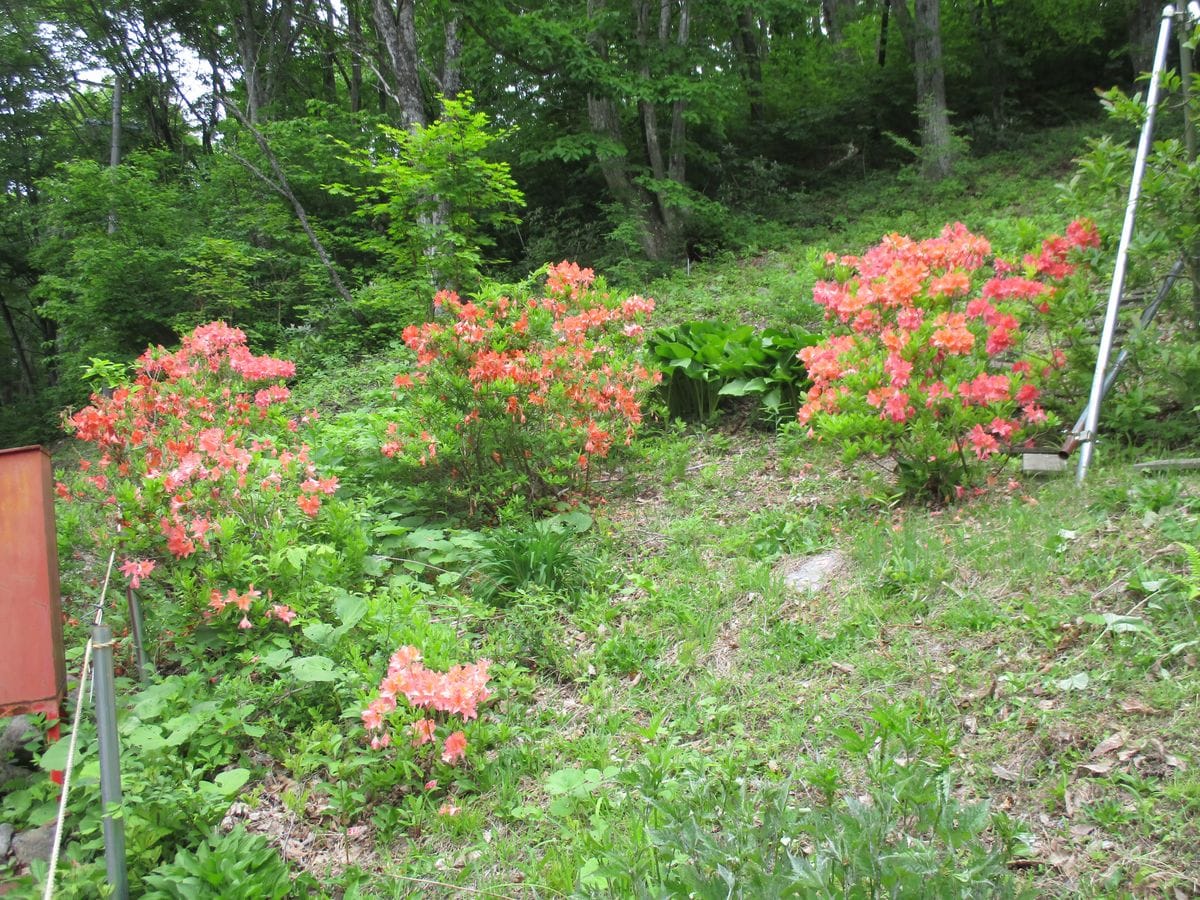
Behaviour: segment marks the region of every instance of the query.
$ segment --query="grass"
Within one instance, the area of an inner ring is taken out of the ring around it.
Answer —
[[[244,797],[247,821],[326,887],[347,897],[776,896],[789,886],[850,896],[1114,896],[1200,892],[1200,783],[1194,746],[1200,727],[1198,572],[1183,549],[1200,544],[1200,475],[1143,476],[1106,448],[1085,490],[1064,479],[1008,483],[1006,472],[986,495],[953,507],[900,506],[888,474],[860,463],[851,467],[795,434],[663,426],[646,433],[602,488],[610,502],[583,534],[508,527],[474,542],[491,548],[490,563],[432,595],[380,588],[372,598],[377,614],[397,619],[396,642],[430,623],[496,664],[496,697],[484,710],[485,738],[443,790],[462,808],[450,817],[374,756],[366,763],[383,786],[366,801],[349,747],[362,738],[354,708],[254,752],[257,782]],[[857,191],[817,191],[796,215],[796,244],[746,260],[709,261],[652,287],[666,322],[706,316],[774,325],[811,318],[809,263],[827,249],[855,252],[895,228],[923,234],[957,218],[1014,243],[1063,223],[1051,191],[1081,147],[1081,129],[1061,129],[1011,153],[966,165],[958,182],[927,194],[916,182],[874,176]],[[392,368],[372,359],[300,386],[297,394],[332,417],[375,401],[362,383],[386,384]],[[836,578],[812,595],[791,593],[781,574],[797,557],[834,549],[848,560]],[[349,430],[344,445],[314,449],[323,465],[376,450]],[[392,488],[383,472],[365,481],[384,504]],[[453,544],[435,525],[438,548]],[[469,557],[470,542],[449,548]]]

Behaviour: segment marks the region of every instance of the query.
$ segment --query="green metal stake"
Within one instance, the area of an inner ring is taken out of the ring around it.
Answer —
[[[145,684],[148,679],[148,664],[144,646],[142,613],[138,596],[134,588],[127,588],[127,597],[130,621],[130,630],[134,646],[137,677],[140,683]]]
[[[93,626],[93,668],[99,756],[101,797],[103,806],[102,827],[108,881],[117,900],[128,900],[130,895],[126,864],[124,824],[123,817],[111,815],[112,809],[120,807],[122,800],[113,659],[113,641],[110,627],[102,624]]]

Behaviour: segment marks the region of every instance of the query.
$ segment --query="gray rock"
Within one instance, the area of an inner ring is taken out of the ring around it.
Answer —
[[[48,861],[52,853],[55,829],[54,823],[50,823],[35,829],[17,834],[13,838],[11,844],[13,855],[20,864],[29,865],[34,859]]]
[[[848,567],[849,559],[843,552],[835,550],[808,557],[786,557],[778,565],[778,569],[788,589],[799,594],[811,594],[827,588],[836,576]]]
[[[3,861],[8,855],[14,834],[14,829],[12,825],[7,823],[0,823],[0,861]]]
[[[10,781],[23,781],[33,777],[32,770],[0,760],[0,786]]]
[[[0,734],[0,760],[10,753],[23,749],[26,742],[38,736],[37,731],[27,715],[19,715],[10,719],[7,725]]]

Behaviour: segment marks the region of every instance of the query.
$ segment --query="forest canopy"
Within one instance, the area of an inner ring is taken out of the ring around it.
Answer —
[[[483,274],[519,278],[549,261],[567,258],[620,274],[644,274],[716,253],[768,244],[806,215],[803,191],[882,168],[910,165],[930,181],[952,177],[956,159],[1006,146],[1017,134],[1095,112],[1094,89],[1128,84],[1147,63],[1157,9],[1139,0],[915,0],[658,0],[504,3],[469,0],[219,0],[202,4],[139,0],[105,3],[5,1],[0,29],[0,167],[4,191],[0,206],[0,432],[6,444],[41,437],[54,428],[58,410],[87,396],[85,378],[213,318],[230,320],[268,348],[311,333],[363,349],[396,339],[400,326],[426,314],[437,289],[471,287]]]

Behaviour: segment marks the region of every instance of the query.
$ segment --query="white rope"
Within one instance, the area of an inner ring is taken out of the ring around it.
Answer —
[[[50,900],[53,896],[56,871],[59,858],[69,792],[74,763],[85,692],[93,648],[93,641],[89,638],[86,644],[77,693],[76,704],[60,796],[56,826],[43,900]],[[115,557],[115,549],[110,554],[104,581],[94,617],[93,624],[98,625],[102,623],[104,606]]]
[[[93,646],[90,638],[86,645],[79,685],[66,766],[64,770],[64,778],[61,790],[58,814],[52,852],[50,860],[43,900],[52,900],[56,870],[60,851],[65,815],[69,792],[86,685]]]

